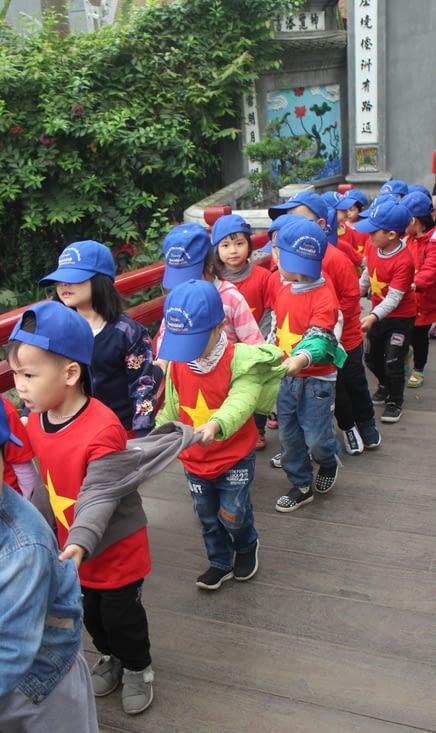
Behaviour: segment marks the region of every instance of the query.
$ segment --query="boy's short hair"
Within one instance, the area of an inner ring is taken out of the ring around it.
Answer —
[[[183,223],[172,228],[165,237],[163,243],[163,252],[165,259],[165,268],[162,285],[166,288],[171,289],[190,279],[201,279],[211,244],[209,235],[205,227],[195,223]]]
[[[190,280],[179,285],[168,294],[164,307],[165,330],[158,356],[163,359],[182,362],[188,362],[199,358],[205,349],[213,329],[225,319],[225,315],[221,298],[216,288],[212,283],[202,280]]]
[[[287,224],[280,228],[276,241],[276,245],[280,251],[280,268],[287,272],[301,274],[316,279],[320,278],[321,270],[321,264],[327,245],[327,238],[325,233],[317,223],[300,215],[293,215]]]
[[[284,203],[273,206],[268,209],[268,215],[273,220],[282,214],[287,212],[292,209],[302,205],[305,206],[313,212],[318,219],[323,219],[327,221],[328,215],[328,208],[326,203],[323,199],[321,195],[311,191],[305,191],[303,190],[292,197]]]
[[[115,262],[110,249],[105,245],[99,242],[92,240],[83,240],[71,244],[66,247],[59,256],[57,269],[42,278],[38,283],[45,285],[55,282],[63,282],[75,284],[84,282],[98,274],[110,277],[112,281],[115,279],[116,269]]]
[[[381,229],[388,231],[394,231],[400,234],[404,233],[412,218],[410,211],[400,202],[396,200],[389,200],[371,208],[370,207],[368,216],[355,224],[355,228],[359,231],[371,233]]]
[[[88,393],[92,395],[92,378],[90,368],[92,361],[94,342],[94,338],[91,328],[86,320],[74,310],[56,301],[41,301],[24,312],[10,334],[9,341],[22,343],[37,347],[48,352],[77,362],[83,366],[85,386]],[[34,326],[27,331],[26,324],[30,318],[34,319]]]
[[[10,430],[9,422],[7,416],[3,401],[4,400],[0,399],[0,448],[7,442],[9,441],[20,447],[24,446],[23,445],[22,441],[13,434]]]

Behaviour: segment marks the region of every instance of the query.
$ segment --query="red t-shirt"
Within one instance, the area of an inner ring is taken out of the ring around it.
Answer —
[[[228,396],[232,376],[231,363],[233,358],[235,345],[229,344],[215,368],[210,373],[196,373],[184,363],[171,362],[171,379],[179,396],[180,422],[197,427],[208,421],[221,406]],[[183,451],[179,457],[187,471],[211,480],[225,473],[254,449],[258,435],[254,420],[252,416],[235,433],[225,440],[215,441],[208,446],[195,445]]]
[[[371,287],[371,300],[373,308],[383,301],[387,294],[389,287],[396,289],[405,293],[398,306],[388,314],[387,318],[402,318],[416,316],[416,301],[415,294],[411,287],[414,277],[414,264],[410,253],[406,247],[390,257],[380,257],[378,247],[373,247],[367,248],[366,261]]]
[[[328,243],[322,262],[322,270],[329,278],[335,291],[343,317],[343,329],[340,341],[347,352],[357,348],[363,340],[363,334],[361,328],[361,321],[360,290],[357,272],[349,259],[332,245]]]
[[[14,470],[12,464],[23,464],[32,461],[33,457],[33,452],[26,429],[22,423],[15,407],[4,395],[0,395],[3,402],[10,429],[13,434],[22,441],[23,445],[21,448],[8,440],[4,448],[4,468],[3,481],[21,494],[16,475]]]
[[[56,522],[59,545],[64,548],[74,516],[74,507],[89,463],[113,452],[125,450],[126,444],[126,433],[119,419],[111,410],[98,400],[91,398],[85,409],[71,422],[55,433],[48,433],[43,429],[41,415],[34,413],[29,414],[28,428],[31,445],[38,460],[42,478],[48,490],[51,506]],[[112,544],[94,558],[82,563],[79,569],[80,582],[86,587],[104,589],[121,587],[142,578],[150,571],[151,564],[146,527]]]
[[[264,267],[254,264],[250,274],[245,279],[233,282],[245,298],[252,312],[255,319],[258,324],[261,320],[265,310],[272,307],[271,303],[270,282],[271,272]]]

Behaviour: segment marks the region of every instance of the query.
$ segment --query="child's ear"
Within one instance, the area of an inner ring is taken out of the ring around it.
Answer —
[[[80,382],[81,378],[82,370],[81,365],[77,362],[70,362],[66,365],[65,370],[66,384],[70,385],[70,386]]]

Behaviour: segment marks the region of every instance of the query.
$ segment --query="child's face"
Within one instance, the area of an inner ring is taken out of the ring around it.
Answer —
[[[204,350],[199,358],[205,358],[209,356],[213,351],[218,341],[225,322],[223,322],[214,327],[211,333],[207,344]]]
[[[382,250],[388,251],[394,249],[397,245],[400,238],[398,232],[390,231],[382,229],[379,229],[369,234],[372,245]]]
[[[238,232],[222,239],[218,245],[218,256],[225,266],[227,268],[231,271],[237,272],[245,266],[249,256],[249,243],[242,232]]]
[[[342,223],[343,221],[347,219],[347,210],[337,210],[337,218],[338,224]]]
[[[67,385],[68,369],[71,363],[69,360],[56,356],[37,347],[22,343],[15,355],[10,356],[9,363],[13,372],[15,384],[19,397],[30,411],[39,413],[57,409],[66,398],[68,389]]]
[[[80,309],[87,309],[92,307],[92,291],[91,280],[89,279],[80,283],[74,284],[59,282],[56,283],[56,291],[59,298],[66,306],[77,308],[80,312]]]
[[[359,217],[360,209],[358,205],[355,205],[346,210],[346,214],[348,221],[353,222],[359,221]]]

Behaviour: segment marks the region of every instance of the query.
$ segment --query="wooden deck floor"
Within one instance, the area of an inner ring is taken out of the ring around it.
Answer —
[[[289,516],[274,512],[275,497],[288,490],[284,472],[269,467],[269,457],[278,449],[276,432],[268,431],[268,448],[259,455],[252,494],[260,540],[260,568],[257,577],[244,585],[230,580],[216,593],[201,592],[194,586],[195,577],[207,567],[200,533],[180,465],[176,461],[165,473],[145,484],[141,492],[149,519],[154,569],[145,584],[144,599],[149,617],[155,675],[155,699],[150,710],[132,718],[121,713],[119,691],[97,702],[101,732],[187,733],[407,733],[436,730],[436,349],[436,342],[431,342],[430,362],[424,387],[407,391],[404,414],[398,425],[381,425],[383,444],[378,450],[353,457],[345,456],[336,487],[327,496],[316,496],[314,503]],[[87,656],[91,663],[96,656],[87,640]]]

